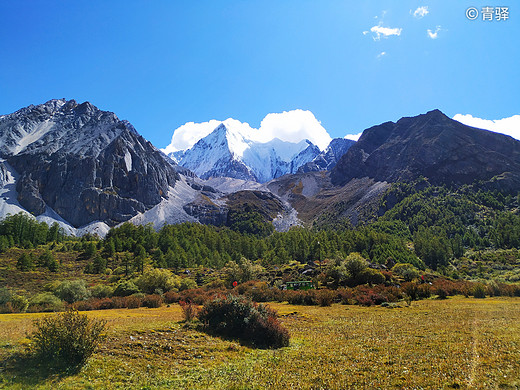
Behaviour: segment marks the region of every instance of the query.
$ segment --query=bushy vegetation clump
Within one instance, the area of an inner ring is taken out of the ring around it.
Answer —
[[[58,298],[57,296],[50,292],[44,292],[34,295],[29,301],[29,305],[27,310],[30,312],[53,312],[60,311],[64,310],[65,305],[63,301]]]
[[[84,280],[78,279],[80,280],[64,281],[59,284],[54,292],[55,295],[62,300],[66,301],[67,303],[71,303],[79,301],[84,300],[90,297],[90,293]]]
[[[4,287],[0,287],[0,313],[16,313],[25,312],[28,306],[28,301],[26,297],[22,295],[15,294],[10,290]]]
[[[106,326],[106,321],[91,320],[85,315],[83,315],[72,309],[66,312],[45,317],[34,322],[35,330],[29,337],[31,341],[29,351],[38,364],[54,366],[60,368],[64,368],[75,367],[83,364],[94,352],[97,347],[104,337],[103,333]]]
[[[288,346],[290,337],[288,332],[279,322],[276,316],[276,312],[264,305],[254,303],[244,297],[229,295],[224,298],[218,298],[206,303],[199,314],[199,318],[207,331],[223,336],[238,339],[243,342],[262,348],[278,348]]]

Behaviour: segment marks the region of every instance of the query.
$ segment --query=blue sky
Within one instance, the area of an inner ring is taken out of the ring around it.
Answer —
[[[232,117],[257,128],[267,114],[299,109],[310,110],[333,138],[356,133],[370,126],[439,108],[449,116],[467,114],[486,119],[498,119],[520,114],[520,44],[520,8],[515,3],[441,0],[433,1],[265,1],[49,1],[0,1],[0,114],[7,114],[30,104],[38,104],[54,98],[86,100],[133,123],[139,132],[160,148],[169,144],[174,129],[189,121],[201,122]],[[468,20],[464,13],[471,5],[479,9],[488,6],[509,6],[509,19],[504,21]],[[413,15],[422,6],[428,11]]]

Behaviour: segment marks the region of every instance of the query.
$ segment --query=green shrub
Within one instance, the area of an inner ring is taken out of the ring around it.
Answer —
[[[30,270],[34,269],[34,263],[32,258],[32,256],[25,252],[18,258],[16,267],[21,271],[24,272],[30,271]]]
[[[368,268],[366,268],[359,273],[357,279],[357,284],[383,284],[386,280],[384,275],[379,271],[374,269]]]
[[[159,290],[163,291],[163,292],[179,288],[179,278],[173,275],[171,271],[164,269],[155,268],[147,267],[144,271],[142,275],[136,280],[136,284],[142,292],[152,294]]]
[[[12,296],[12,295],[11,291],[7,288],[3,287],[0,287],[0,305],[7,304],[5,303],[9,302]]]
[[[188,278],[181,278],[178,289],[180,290],[178,291],[183,291],[185,290],[197,288],[197,284],[194,279]]]
[[[486,296],[486,288],[483,284],[479,283],[478,283],[474,285],[472,293],[475,298],[485,298]]]
[[[261,304],[257,304],[243,297],[238,296],[228,295],[225,299],[218,298],[206,303],[199,314],[199,318],[208,332],[227,337],[234,338],[257,347],[266,348],[277,348],[289,345],[289,333],[279,322],[276,317],[276,312]]]
[[[119,296],[123,297],[132,295],[136,293],[139,293],[140,291],[136,284],[131,281],[126,280],[128,281],[123,281],[118,284],[115,289],[113,293],[114,296]]]
[[[83,280],[74,280],[72,281],[65,281],[61,282],[54,292],[55,295],[66,302],[71,303],[87,299],[91,295],[87,289],[87,283]]]
[[[83,364],[94,352],[99,343],[104,339],[103,332],[106,326],[106,321],[90,320],[85,316],[72,309],[67,312],[48,316],[34,322],[35,330],[29,337],[31,341],[30,350],[37,362],[41,364],[54,366],[62,368],[71,367],[75,367]]]
[[[29,304],[28,311],[33,312],[43,312],[62,311],[64,308],[64,302],[57,297],[53,294],[49,292],[44,292],[34,296],[30,299]]]
[[[11,297],[10,302],[9,302],[15,311],[16,312],[24,312],[26,311],[28,307],[28,303],[29,303],[27,298],[23,296],[15,294],[14,293]]]
[[[50,250],[47,249],[40,255],[37,262],[39,267],[47,267],[50,271],[55,272],[59,269],[59,265],[57,261]]]
[[[409,282],[419,277],[420,273],[415,266],[409,263],[397,263],[392,269],[393,273],[402,277],[406,280],[405,281]]]
[[[114,288],[108,285],[103,285],[99,284],[101,285],[96,285],[92,288],[90,292],[92,297],[97,298],[104,298],[112,296],[113,292],[114,292]]]

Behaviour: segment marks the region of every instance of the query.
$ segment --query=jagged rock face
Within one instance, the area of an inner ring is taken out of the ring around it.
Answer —
[[[0,162],[0,188],[3,188],[7,182],[8,182],[10,177],[9,172],[7,168],[4,163],[5,162]]]
[[[262,191],[253,191],[248,190],[244,191],[237,191],[221,198],[217,204],[208,196],[203,193],[196,199],[183,207],[186,213],[198,219],[200,223],[218,226],[231,225],[228,217],[230,212],[236,212],[240,213],[250,211],[258,212],[266,221],[271,221],[281,213],[287,211],[280,199],[270,192]]]
[[[275,217],[286,209],[279,198],[270,192],[262,191],[237,191],[226,196],[226,204],[229,210],[242,212],[245,211],[254,211],[259,213],[267,220],[271,220]]]
[[[99,110],[88,102],[78,105],[75,101],[53,100],[42,105],[27,107],[13,114],[0,117],[0,153],[20,175],[17,185],[18,199],[22,206],[36,215],[42,214],[48,205],[63,218],[77,227],[99,220],[111,225],[128,220],[133,216],[154,206],[167,196],[169,186],[173,186],[180,176],[164,155],[138,134],[129,122],[119,120],[115,114]]]
[[[404,118],[395,123],[389,122],[365,130],[356,144],[349,149],[331,172],[331,180],[334,185],[343,185],[354,178],[368,177],[378,181],[394,182],[400,180],[412,180],[422,176],[428,178],[431,183],[452,185],[468,184],[478,181],[487,181],[506,172],[520,172],[520,142],[508,136],[467,126],[449,118],[439,111],[435,110],[416,117]]]
[[[348,150],[351,146],[355,144],[355,141],[347,139],[341,138],[336,138],[332,140],[327,148],[311,161],[301,166],[300,167],[297,172],[300,173],[315,171],[331,170],[335,166],[339,160]]]
[[[226,224],[229,209],[224,206],[218,205],[212,201],[209,197],[202,195],[194,201],[187,204],[183,207],[187,214],[197,218],[200,223],[204,224],[208,224],[216,226],[222,226]]]

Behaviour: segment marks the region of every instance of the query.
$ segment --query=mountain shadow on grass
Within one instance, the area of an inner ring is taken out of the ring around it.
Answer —
[[[77,374],[81,369],[84,364],[71,365],[73,366],[56,365],[51,362],[43,363],[39,361],[31,354],[24,352],[15,352],[0,360],[0,388],[3,385],[20,385],[24,388],[33,388],[50,380],[54,380]]]

